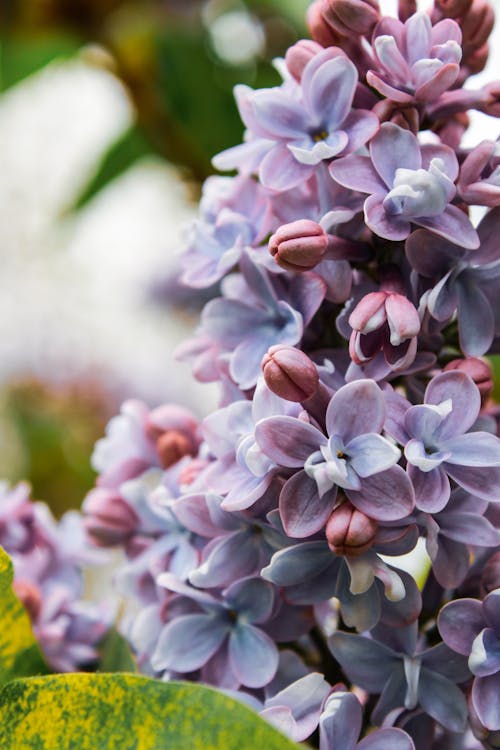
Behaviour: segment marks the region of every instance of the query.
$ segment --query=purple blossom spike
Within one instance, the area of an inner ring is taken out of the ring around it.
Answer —
[[[454,183],[458,175],[458,164],[454,152],[446,146],[438,145],[420,146],[416,137],[411,133],[391,123],[384,123],[370,143],[370,157],[354,154],[335,161],[330,168],[333,178],[343,186],[369,194],[364,206],[366,224],[378,236],[395,241],[404,240],[410,235],[412,223],[427,228],[436,234],[469,249],[476,249],[479,245],[479,238],[467,216],[455,206],[450,204],[456,192]]]

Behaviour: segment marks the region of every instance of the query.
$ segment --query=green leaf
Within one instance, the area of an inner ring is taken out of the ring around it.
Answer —
[[[69,210],[76,210],[81,208],[85,205],[101,190],[113,180],[121,175],[139,159],[144,156],[152,154],[153,150],[147,139],[138,128],[134,126],[128,129],[118,140],[114,142],[103,156],[96,172]]]
[[[129,645],[127,641],[119,634],[117,630],[112,629],[103,640],[99,650],[101,655],[99,666],[99,672],[129,672],[133,673],[137,671],[136,664]]]
[[[292,750],[297,747],[246,706],[210,688],[190,683],[166,683],[135,675],[69,674],[19,680],[6,685],[0,694],[0,747],[4,750],[125,750]]]
[[[1,44],[0,67],[0,91],[4,90],[17,83],[26,77],[36,72],[46,65],[58,59],[68,59],[76,53],[81,45],[81,41],[68,33],[47,31],[43,31],[35,35],[18,36],[14,35],[5,38]]]
[[[31,675],[44,674],[48,671],[34,636],[29,618],[26,612],[12,590],[13,572],[12,562],[1,547],[0,550],[0,685],[14,678]]]

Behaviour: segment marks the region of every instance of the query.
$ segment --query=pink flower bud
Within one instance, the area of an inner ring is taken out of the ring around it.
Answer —
[[[458,370],[468,375],[475,383],[480,391],[482,404],[484,405],[491,395],[493,388],[493,376],[490,364],[484,359],[473,357],[468,357],[463,359],[456,359],[450,362],[444,367],[444,371]]]
[[[322,51],[321,45],[312,40],[304,39],[299,41],[288,49],[285,56],[285,62],[290,73],[299,83],[301,79],[303,71],[306,65],[318,52]]]
[[[338,555],[358,556],[369,549],[374,542],[378,527],[378,523],[354,507],[347,499],[334,509],[327,522],[325,532],[330,549]]]
[[[405,22],[412,15],[417,12],[417,4],[416,0],[398,0],[398,14],[400,21]]]
[[[302,219],[282,226],[272,235],[269,241],[269,251],[279,265],[287,270],[302,271],[313,269],[323,258],[328,248],[328,236],[319,224],[306,219]]]
[[[272,392],[284,399],[295,402],[301,402],[313,396],[317,391],[319,384],[319,376],[316,366],[305,353],[294,347],[278,344],[270,348],[262,360],[262,368],[266,384]]]
[[[132,535],[137,527],[138,521],[137,515],[119,494],[105,488],[97,487],[89,492],[83,504],[83,509],[86,515],[84,525],[88,535],[93,544],[102,547],[110,547],[122,544]]]
[[[32,622],[36,621],[40,612],[42,601],[42,597],[39,587],[30,581],[21,579],[22,580],[15,580],[13,584],[13,588],[16,595],[24,607]]]
[[[487,0],[473,0],[472,5],[464,16],[461,21],[461,25],[463,41],[464,55],[466,59],[473,50],[469,48],[477,49],[481,48],[487,41],[494,27],[494,12],[491,6]]]
[[[472,4],[472,0],[435,0],[435,5],[438,10],[441,11],[442,16],[455,19],[464,16],[469,10]]]
[[[156,443],[156,447],[161,467],[166,469],[178,462],[182,458],[187,455],[193,455],[193,443],[186,435],[178,431],[172,430],[162,434],[158,439]]]
[[[374,27],[380,18],[378,0],[325,0],[323,7],[323,16],[334,31],[343,36],[348,37],[353,34],[362,35],[370,35]]]
[[[322,11],[325,0],[316,0],[308,8],[306,17],[307,23],[312,39],[319,44],[324,47],[334,46],[338,45],[341,38],[324,19]]]
[[[500,81],[494,81],[494,82],[485,86],[481,91],[483,94],[483,101],[481,105],[477,107],[481,111],[493,117],[500,117]]]
[[[414,106],[404,107],[401,103],[392,101],[388,99],[382,99],[372,109],[381,122],[391,122],[415,134],[419,132],[420,120],[418,111]]]
[[[196,458],[184,465],[178,475],[178,482],[180,486],[192,484],[198,477],[204,469],[208,466],[209,462],[205,459]]]

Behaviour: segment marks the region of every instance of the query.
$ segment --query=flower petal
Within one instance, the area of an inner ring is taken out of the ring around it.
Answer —
[[[346,493],[351,501],[357,508],[371,517],[383,521],[398,520],[407,516],[412,511],[415,502],[413,488],[405,471],[400,466],[394,466],[387,470],[361,480],[362,486],[360,491],[346,490]]]
[[[331,399],[326,412],[326,425],[329,436],[339,436],[346,445],[354,438],[367,433],[381,432],[384,424],[386,412],[385,400],[382,392],[374,380],[362,379],[348,384],[340,388]]]
[[[305,471],[301,471],[286,481],[280,495],[279,504],[280,514],[286,533],[293,538],[305,538],[319,531],[325,524],[333,508],[336,494],[336,487],[319,497],[317,483],[307,475]]]
[[[190,672],[203,666],[218,650],[229,632],[229,625],[224,624],[211,615],[205,614],[192,614],[178,617],[164,627],[160,634],[156,649],[153,654],[151,660],[154,669],[160,671],[167,669],[179,672]]]
[[[319,430],[312,425],[295,418],[286,416],[279,416],[266,418],[258,422],[255,429],[256,440],[261,449],[275,462],[280,466],[293,468],[303,466],[308,457],[318,450],[320,446],[327,444],[327,439]]]
[[[229,640],[229,661],[236,676],[242,685],[255,688],[264,686],[272,680],[278,668],[279,656],[276,646],[269,636],[261,630],[249,624],[239,624],[232,630]]]
[[[417,139],[411,132],[391,123],[384,123],[370,145],[370,153],[374,167],[389,189],[392,189],[396,170],[402,168],[416,170],[421,167],[421,154]]]

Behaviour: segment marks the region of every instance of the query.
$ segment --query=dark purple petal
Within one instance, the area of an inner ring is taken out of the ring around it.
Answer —
[[[445,463],[444,466],[449,476],[456,481],[459,485],[472,494],[489,502],[500,502],[500,467],[477,467],[461,466]]]
[[[305,538],[319,531],[325,525],[332,510],[336,494],[336,487],[327,492],[320,498],[316,482],[307,475],[305,471],[301,471],[286,481],[280,495],[279,504],[280,515],[283,525],[287,534],[293,538]]]
[[[357,750],[415,750],[415,746],[410,736],[402,730],[397,728],[390,727],[377,730],[371,733],[357,745]]]
[[[329,646],[335,658],[341,665],[348,678],[355,684],[371,692],[377,693],[382,691],[394,668],[399,663],[399,658],[393,651],[377,641],[360,636],[341,632],[337,632],[329,639]]]
[[[460,347],[466,355],[477,357],[487,353],[493,341],[495,333],[495,322],[493,312],[488,299],[473,281],[464,273],[457,284],[458,296],[458,315]]]
[[[391,123],[384,123],[370,145],[370,152],[373,164],[378,173],[382,178],[389,189],[393,187],[395,173],[398,168],[404,168],[417,171],[421,166],[421,155],[417,139],[411,132]]]
[[[360,733],[362,722],[362,708],[354,693],[334,692],[327,700],[319,722],[320,740],[320,750],[335,750],[340,747],[344,750],[354,750]]]
[[[496,673],[498,674],[475,679],[473,684],[472,693],[472,700],[474,708],[482,724],[488,729],[492,731],[498,731],[500,728],[500,673]]]
[[[274,590],[271,584],[259,578],[250,578],[234,582],[223,594],[231,608],[244,617],[246,621],[254,623],[262,622],[266,620],[270,617],[274,603]]]
[[[268,566],[262,569],[261,573],[262,577],[280,586],[294,585],[309,580],[314,576],[324,571],[332,563],[333,555],[325,543],[320,541],[314,541],[294,545],[285,549],[281,550],[274,554]]]
[[[467,657],[455,652],[442,642],[424,651],[422,658],[422,665],[431,670],[438,673],[456,683],[460,683],[464,682],[470,678],[470,672],[467,662]]]
[[[440,515],[439,520],[441,528],[441,533],[453,540],[477,546],[494,547],[500,543],[500,530],[494,526],[484,517],[476,513],[468,512],[447,512]]]
[[[460,599],[449,603],[439,612],[438,623],[438,629],[445,643],[453,650],[465,656],[470,654],[474,640],[485,625],[481,602],[474,599]]]
[[[308,457],[318,450],[320,446],[327,444],[327,439],[319,430],[312,425],[291,417],[283,416],[265,418],[257,424],[255,430],[256,441],[265,454],[280,466],[293,468],[303,466]]]
[[[418,467],[408,464],[407,471],[414,488],[415,494],[415,503],[417,508],[427,513],[437,513],[445,507],[450,497],[450,484],[446,474],[441,467],[437,467],[428,472],[422,472]]]
[[[166,669],[181,672],[190,672],[203,666],[218,650],[229,632],[229,624],[224,624],[209,614],[193,614],[178,617],[163,628],[159,637],[156,649],[151,659],[154,669],[161,671]]]
[[[326,414],[326,423],[327,431],[330,436],[340,436],[346,445],[354,438],[362,434],[380,432],[384,424],[386,412],[385,400],[381,390],[373,380],[358,380],[344,386],[337,391],[329,403]]]
[[[413,488],[405,471],[400,466],[394,466],[388,470],[361,480],[361,491],[346,490],[346,493],[351,501],[358,509],[377,520],[386,521],[398,520],[407,516],[412,511],[415,501]]]
[[[389,216],[386,212],[383,204],[384,196],[379,193],[369,196],[364,203],[364,210],[365,222],[372,231],[380,237],[394,241],[401,241],[405,239],[409,236],[411,229],[411,225],[409,221],[403,217],[397,216]]]
[[[412,219],[415,223],[432,231],[440,236],[465,248],[473,250],[479,247],[480,241],[477,233],[467,216],[457,207],[449,204],[439,216],[431,217],[420,217]]]
[[[447,538],[442,534],[439,539],[439,545],[434,553],[428,543],[428,552],[432,559],[432,565],[435,576],[437,580],[443,588],[455,588],[463,582],[469,570],[470,564],[470,556],[468,547],[464,544]]]
[[[486,596],[483,602],[483,611],[487,624],[494,629],[500,639],[500,588],[497,588]]]
[[[239,624],[232,630],[229,640],[229,661],[236,676],[242,685],[255,688],[264,686],[272,680],[278,668],[279,656],[276,646],[269,636],[259,629],[249,624]]]
[[[450,731],[455,732],[464,732],[467,718],[467,705],[464,695],[454,683],[442,676],[423,667],[420,674],[418,693],[419,702],[424,711]]]
[[[476,638],[473,643],[472,650],[468,661],[470,669],[475,676],[482,677],[489,676],[500,672],[500,642],[492,628],[485,628]]]

